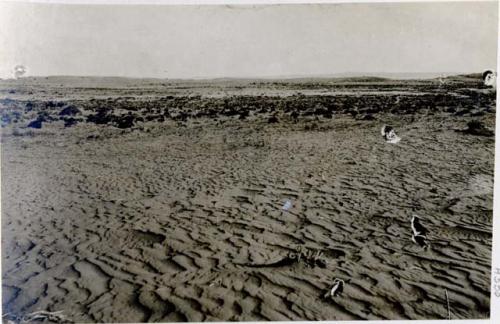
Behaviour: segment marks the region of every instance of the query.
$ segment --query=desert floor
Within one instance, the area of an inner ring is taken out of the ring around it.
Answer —
[[[84,117],[89,100],[126,90],[91,89],[76,97],[77,89],[52,88],[38,92],[39,84],[30,85],[31,90],[16,97],[23,86],[3,83],[3,102],[3,111],[21,111],[17,125],[11,123],[2,127],[2,263],[3,311],[17,319],[36,310],[61,311],[68,320],[80,322],[135,322],[284,320],[443,319],[448,317],[447,296],[452,319],[489,318],[490,310],[494,137],[472,135],[460,132],[470,120],[479,120],[493,130],[495,114],[491,107],[429,107],[404,114],[383,110],[370,112],[368,117],[333,111],[333,116],[298,116],[295,120],[278,110],[276,123],[269,123],[270,112],[252,112],[245,118],[222,115],[206,117],[141,121],[124,128],[82,121],[66,128],[61,120],[50,120],[62,107],[47,108],[42,129],[24,128],[45,99],[70,102],[79,107]],[[422,248],[411,240],[410,216],[418,215],[428,230],[429,248]],[[379,132],[384,124],[392,125],[402,140],[396,144],[386,143]],[[341,296],[324,297],[338,277],[346,282]],[[368,107],[373,100],[383,102],[385,97],[354,94],[362,97]],[[410,87],[390,94],[391,101],[408,95]],[[300,253],[301,258],[288,263],[279,261]],[[33,111],[24,108],[28,101],[35,102]],[[456,86],[471,89],[477,81]],[[288,211],[281,209],[287,200],[293,204]],[[438,96],[434,81],[429,96]],[[141,104],[153,99],[145,95],[139,98]],[[476,96],[484,96],[483,88],[478,90]]]

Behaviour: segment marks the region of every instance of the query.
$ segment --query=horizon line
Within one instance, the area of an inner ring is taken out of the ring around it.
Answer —
[[[480,74],[490,69],[480,71],[446,72],[344,72],[329,74],[309,74],[265,76],[216,76],[212,77],[208,76],[192,77],[163,77],[141,76],[105,75],[82,75],[62,74],[40,75],[29,75],[18,77],[20,78],[10,77],[4,78],[0,77],[2,81],[32,78],[89,78],[109,78],[132,79],[143,80],[147,79],[160,80],[193,80],[197,81],[210,80],[264,80],[293,79],[323,79],[346,78],[357,78],[368,77],[391,78],[390,76],[398,76],[434,75],[436,78],[441,76],[445,77],[465,75],[476,74]]]

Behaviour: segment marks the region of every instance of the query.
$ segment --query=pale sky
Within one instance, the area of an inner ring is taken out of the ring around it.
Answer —
[[[486,69],[496,69],[498,17],[498,2],[442,3],[383,3],[303,5],[239,6],[80,5],[13,3],[2,2],[0,6],[0,78],[12,77],[14,66],[20,64],[27,66],[27,75],[84,75],[172,78],[225,77],[258,77],[304,75],[325,75],[349,72],[385,73],[452,72],[480,72]]]

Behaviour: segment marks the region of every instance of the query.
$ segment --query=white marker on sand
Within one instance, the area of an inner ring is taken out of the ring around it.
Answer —
[[[284,205],[283,204],[282,210],[286,211],[290,209],[292,206],[292,204],[290,200],[287,200]]]

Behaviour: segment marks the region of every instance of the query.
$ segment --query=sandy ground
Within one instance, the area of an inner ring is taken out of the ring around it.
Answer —
[[[181,126],[173,121],[144,123],[139,130],[84,123],[65,129],[59,121],[14,136],[11,125],[2,130],[2,277],[4,311],[19,316],[38,310],[61,311],[72,321],[94,322],[300,320],[409,319],[447,319],[447,291],[452,319],[488,318],[490,313],[490,290],[494,138],[458,133],[472,117],[445,113],[400,115],[380,112],[374,120],[358,120],[342,113],[328,119],[290,121],[282,119],[273,125],[257,115],[244,121],[232,117],[190,119]],[[429,231],[430,245],[426,250],[411,241],[410,217],[416,213]],[[402,140],[397,144],[386,144],[379,133],[383,124],[393,125]],[[346,281],[341,296],[323,298],[337,277]],[[300,260],[286,265],[278,261],[299,251],[303,253]],[[304,256],[321,252],[324,268]],[[488,113],[478,118],[493,128],[495,113]],[[293,204],[287,212],[281,209],[287,199]]]

